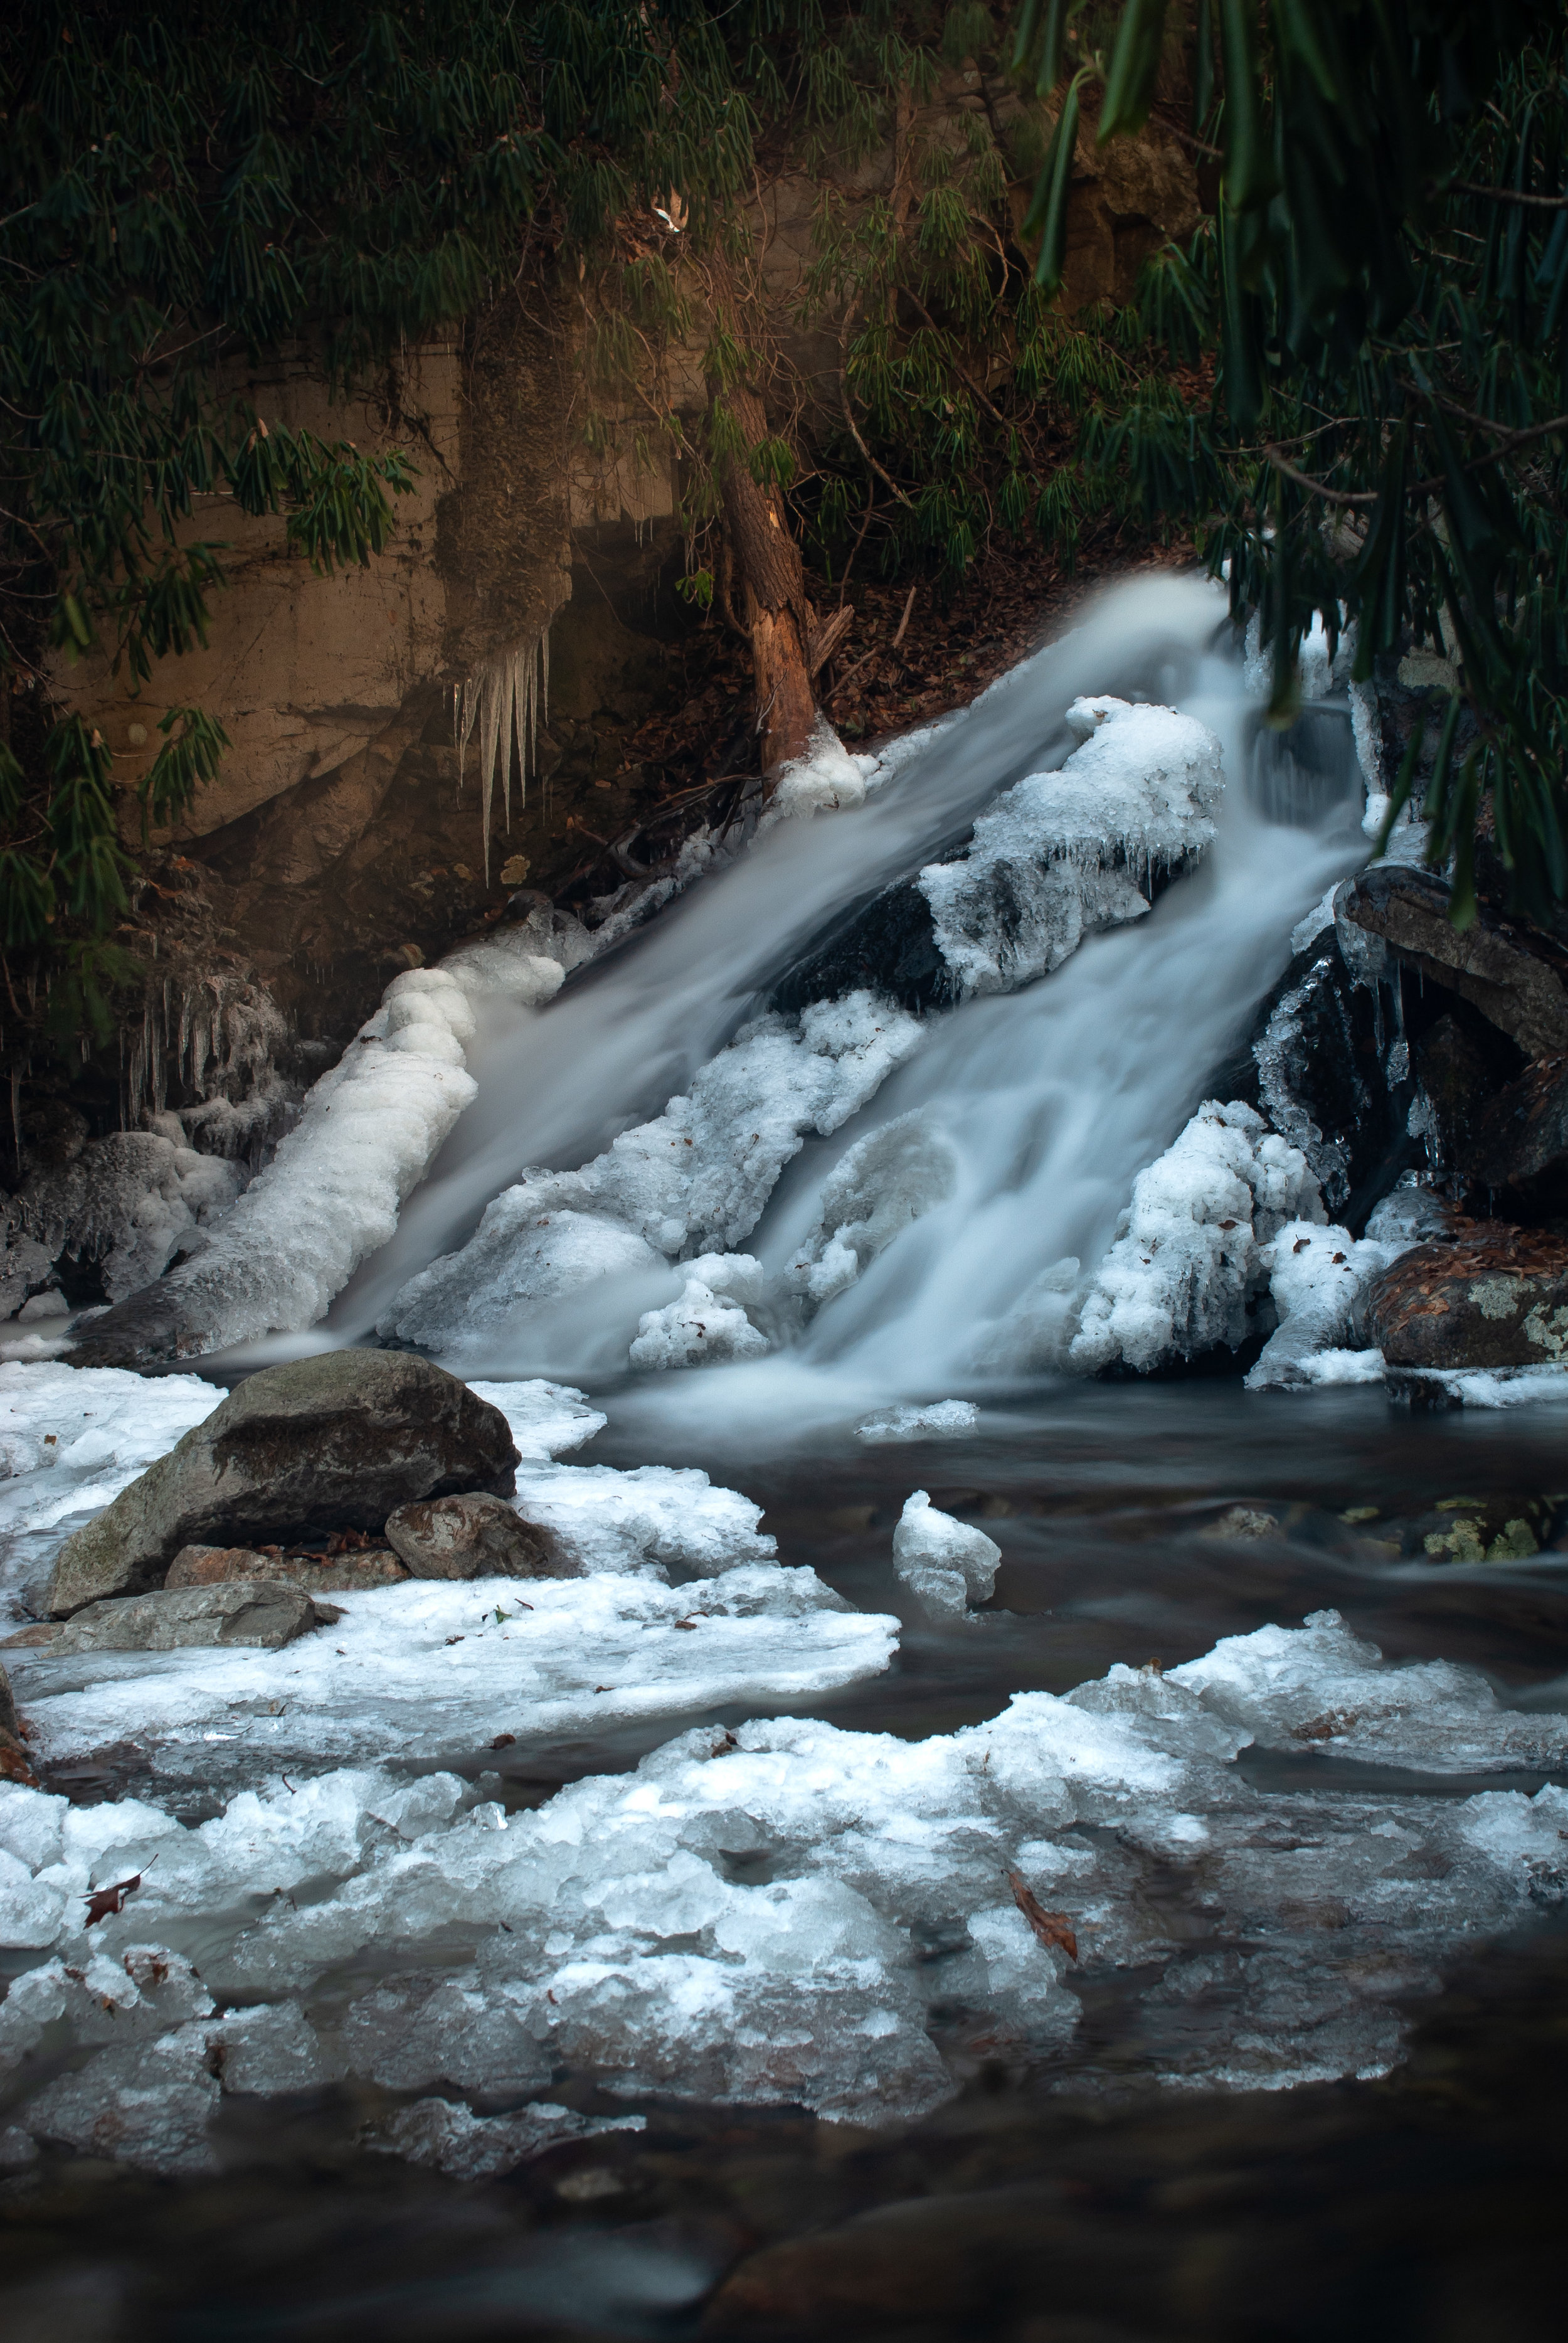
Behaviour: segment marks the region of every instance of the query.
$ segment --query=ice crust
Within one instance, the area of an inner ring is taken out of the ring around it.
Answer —
[[[1212,813],[1223,786],[1221,743],[1201,721],[1168,708],[1101,697],[1072,702],[1065,719],[1080,743],[1059,770],[1032,774],[1003,793],[974,824],[972,842],[962,859],[928,865],[918,881],[932,914],[936,940],[961,996],[1010,990],[1061,965],[1087,935],[1144,915],[1150,904],[1139,883],[1200,856],[1214,838]]]
[[[498,2177],[564,2141],[615,2132],[638,2132],[647,2128],[644,2116],[588,2117],[548,2101],[536,2101],[514,2115],[477,2117],[464,2103],[427,2097],[403,2107],[362,2136],[364,2146],[440,2170],[457,2180],[470,2181]]]
[[[783,1569],[755,1503],[694,1468],[573,1466],[554,1460],[595,1435],[606,1419],[567,1387],[538,1382],[474,1386],[506,1413],[519,1450],[516,1505],[554,1537],[563,1575],[541,1581],[417,1582],[338,1596],[339,1620],[274,1653],[253,1648],[51,1656],[45,1646],[6,1654],[45,1762],[85,1758],[120,1743],[135,1745],[161,1782],[229,1789],[286,1768],[388,1756],[427,1765],[467,1756],[504,1731],[518,1741],[591,1731],[721,1704],[805,1699],[884,1668],[897,1642],[897,1620],[856,1611],[806,1568]],[[0,1490],[21,1521],[45,1522],[99,1505],[221,1400],[222,1393],[190,1377],[157,1379],[49,1364],[0,1369],[0,1391],[18,1392],[27,1413],[9,1434],[24,1467],[48,1425],[110,1415],[122,1430],[85,1433],[88,1478],[72,1463],[34,1468]]]
[[[769,1014],[747,1026],[655,1120],[619,1135],[605,1153],[577,1172],[532,1172],[488,1204],[477,1232],[461,1252],[439,1258],[402,1289],[381,1322],[381,1331],[456,1360],[477,1352],[541,1307],[606,1278],[707,1254],[729,1254],[752,1231],[785,1164],[799,1151],[809,1131],[827,1136],[849,1119],[918,1043],[921,1030],[915,1018],[863,990],[809,1008],[798,1018]],[[648,1329],[651,1363],[668,1364],[690,1341],[678,1302],[665,1342],[659,1329]]]
[[[1236,1348],[1250,1331],[1249,1312],[1267,1287],[1270,1265],[1264,1253],[1285,1222],[1321,1226],[1324,1216],[1319,1190],[1302,1151],[1269,1131],[1260,1114],[1242,1104],[1209,1101],[1201,1107],[1168,1151],[1137,1177],[1124,1225],[1089,1285],[1069,1354],[1073,1366],[1091,1373],[1120,1361],[1142,1373],[1174,1357],[1190,1358],[1221,1343]]]
[[[935,1508],[924,1490],[914,1492],[907,1501],[893,1537],[894,1572],[930,1616],[940,1618],[964,1617],[970,1604],[989,1602],[992,1594],[1001,1549],[984,1533]]]
[[[0,1939],[34,1956],[0,2006],[0,2123],[171,2171],[200,2170],[222,2091],[285,2091],[344,2071],[407,2094],[474,2102],[481,2120],[542,2121],[525,2103],[575,2076],[627,2095],[658,2091],[722,2102],[799,2102],[832,2118],[879,2122],[919,2115],[955,2087],[932,2030],[960,2051],[970,2032],[1065,2072],[1080,2008],[1062,1955],[1036,1942],[1007,1888],[1010,1869],[1074,1926],[1087,1980],[1136,1972],[1150,2072],[1170,2082],[1271,2087],[1383,2071],[1397,2058],[1407,2004],[1456,1947],[1560,1903],[1568,1888],[1568,1793],[1261,1792],[1228,1761],[1250,1739],[1430,1771],[1563,1765],[1568,1719],[1502,1711],[1480,1676],[1445,1664],[1386,1667],[1329,1612],[1296,1630],[1265,1627],[1166,1675],[1121,1667],[1064,1698],[1030,1692],[983,1724],[914,1744],[794,1717],[685,1733],[626,1774],[583,1778],[535,1811],[508,1815],[451,1773],[407,1779],[363,1765],[242,1794],[193,1828],[146,1801],[80,1808],[41,1792],[0,1785]],[[384,2144],[420,2156],[487,2158],[500,2135],[427,2108],[408,2110]],[[141,1872],[125,1911],[83,1931],[89,1888]],[[345,2006],[338,1980],[374,1956],[384,1971]],[[71,2045],[92,2054],[77,2073],[48,2079]]]

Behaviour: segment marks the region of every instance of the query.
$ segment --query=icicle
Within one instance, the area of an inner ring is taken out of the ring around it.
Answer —
[[[548,716],[549,649],[548,626],[530,641],[499,656],[454,689],[454,737],[457,750],[459,791],[467,745],[478,721],[484,868],[487,883],[497,766],[499,762],[504,826],[510,830],[510,787],[515,734],[520,812],[526,806],[529,763],[537,767],[540,728]]]

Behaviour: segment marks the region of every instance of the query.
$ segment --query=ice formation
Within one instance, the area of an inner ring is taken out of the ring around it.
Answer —
[[[0,2007],[0,2124],[172,2172],[204,2169],[221,2093],[271,2093],[344,2072],[417,2097],[383,2142],[417,2155],[510,2153],[488,2123],[548,2123],[559,2077],[720,2102],[799,2102],[833,2118],[879,2123],[920,2115],[954,2088],[938,2043],[980,2032],[1049,2068],[1072,2059],[1079,2007],[1062,1952],[1037,1943],[1009,1888],[1010,1872],[1072,1927],[1087,1979],[1131,1981],[1146,2071],[1172,2082],[1271,2087],[1385,2071],[1396,2058],[1412,1995],[1432,1987],[1450,1952],[1560,1903],[1568,1890],[1568,1792],[1439,1796],[1415,1786],[1259,1791],[1229,1761],[1250,1740],[1426,1771],[1562,1766],[1568,1719],[1503,1711],[1479,1674],[1443,1665],[1386,1666],[1332,1614],[1239,1637],[1170,1674],[1121,1667],[1064,1698],[1031,1692],[987,1722],[917,1743],[793,1718],[689,1731],[624,1774],[583,1778],[536,1810],[509,1815],[450,1773],[398,1779],[370,1767],[273,1782],[193,1827],[146,1801],[85,1807],[18,1786],[0,1786],[0,1937],[31,1958]],[[339,1982],[371,1948],[397,1944],[402,1966],[344,2001]],[[88,1893],[136,1875],[142,1885],[87,1935]],[[75,2044],[87,2062],[59,2077],[60,2052]]]
[[[962,1436],[979,1426],[980,1408],[968,1401],[950,1400],[921,1405],[902,1403],[866,1417],[856,1427],[856,1438],[867,1444],[886,1444],[937,1437]]]
[[[232,1206],[245,1184],[245,1171],[221,1156],[194,1151],[176,1117],[165,1114],[157,1130],[114,1133],[88,1143],[65,1165],[32,1176],[13,1199],[0,1199],[0,1318],[39,1314],[39,1298],[46,1295],[63,1317],[70,1306],[57,1291],[55,1265],[64,1252],[75,1264],[96,1263],[105,1296],[113,1303],[160,1275],[176,1254],[193,1255],[208,1244],[207,1228]]]
[[[950,1141],[917,1111],[879,1126],[850,1147],[822,1185],[817,1218],[799,1243],[792,1248],[784,1284],[811,1310],[849,1287],[902,1229],[951,1194],[958,1165]]]
[[[1073,701],[1065,719],[1080,743],[1059,770],[1032,774],[1002,794],[974,824],[972,842],[963,859],[928,865],[917,882],[932,913],[936,940],[960,995],[1010,990],[1059,966],[1088,934],[1141,916],[1150,907],[1141,889],[1154,871],[1175,870],[1201,853],[1215,836],[1211,814],[1223,787],[1221,742],[1202,723],[1171,709],[1101,697]]]
[[[364,2146],[440,2170],[455,2179],[470,2181],[500,2176],[562,2141],[647,2128],[645,2117],[587,2117],[548,2101],[535,2101],[516,2113],[492,2117],[476,2116],[464,2103],[427,2097],[402,2107],[361,2136]]]
[[[404,1287],[381,1322],[381,1331],[455,1358],[477,1349],[540,1306],[618,1272],[655,1270],[685,1256],[731,1252],[753,1229],[785,1163],[799,1151],[809,1131],[829,1134],[857,1111],[917,1044],[922,1029],[908,1013],[864,990],[807,1009],[799,1018],[770,1014],[744,1028],[654,1120],[619,1135],[606,1152],[578,1172],[533,1172],[488,1204],[477,1232],[460,1252],[440,1258]]]
[[[893,1535],[894,1572],[930,1615],[938,1618],[964,1616],[970,1604],[990,1600],[1001,1550],[985,1533],[935,1508],[924,1490],[910,1494]]]
[[[705,1254],[684,1265],[685,1283],[678,1302],[642,1315],[628,1354],[631,1365],[647,1370],[682,1367],[765,1355],[771,1346],[769,1338],[748,1316],[745,1302],[763,1301],[766,1279],[760,1264],[750,1255]]]
[[[1219,1344],[1239,1345],[1250,1331],[1249,1312],[1268,1283],[1263,1252],[1286,1222],[1319,1224],[1323,1213],[1318,1190],[1302,1151],[1267,1130],[1261,1117],[1245,1105],[1207,1101],[1166,1152],[1138,1176],[1123,1226],[1089,1285],[1070,1353],[1072,1365],[1092,1373],[1118,1360],[1142,1373],[1174,1357],[1190,1358]]]
[[[1346,1353],[1339,1344],[1350,1326],[1354,1305],[1370,1283],[1412,1240],[1383,1243],[1368,1237],[1354,1241],[1344,1228],[1300,1220],[1287,1222],[1259,1252],[1260,1263],[1269,1271],[1269,1290],[1281,1321],[1246,1379],[1247,1389],[1302,1386],[1330,1381],[1372,1380],[1372,1374],[1322,1368],[1320,1355],[1332,1353],[1336,1360],[1376,1358],[1378,1379],[1382,1374],[1381,1353]]]
[[[862,804],[869,783],[879,775],[877,757],[849,753],[827,720],[819,719],[807,753],[785,764],[777,778],[759,827],[768,828],[781,820],[809,818],[819,812],[847,809]]]

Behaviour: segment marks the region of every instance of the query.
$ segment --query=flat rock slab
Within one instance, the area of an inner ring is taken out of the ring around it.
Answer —
[[[241,1582],[267,1582],[292,1584],[313,1595],[364,1591],[405,1582],[412,1574],[395,1553],[384,1548],[367,1548],[321,1561],[308,1555],[286,1554],[279,1548],[214,1547],[193,1545],[183,1549],[171,1565],[165,1583],[167,1589]]]
[[[324,1622],[314,1603],[296,1586],[256,1581],[182,1588],[91,1604],[55,1630],[45,1649],[49,1657],[90,1653],[174,1651],[186,1648],[249,1646],[276,1650]]]
[[[510,1504],[496,1495],[479,1493],[442,1497],[401,1506],[387,1517],[385,1534],[413,1577],[467,1581],[477,1576],[556,1577],[577,1574],[563,1560],[550,1534],[523,1521]]]
[[[337,1527],[379,1533],[389,1513],[410,1501],[475,1491],[510,1494],[519,1457],[504,1415],[445,1371],[413,1354],[350,1350],[291,1363],[252,1376],[62,1547],[50,1583],[49,1609],[65,1616],[96,1600],[159,1587],[179,1551],[191,1544],[295,1544]]]
[[[1568,1359],[1568,1242],[1542,1232],[1493,1224],[1473,1239],[1419,1246],[1394,1262],[1371,1288],[1363,1306],[1366,1339],[1380,1347],[1390,1368],[1483,1369],[1562,1363]]]
[[[1568,954],[1554,940],[1514,926],[1484,905],[1468,928],[1461,930],[1451,922],[1449,888],[1434,875],[1402,865],[1384,865],[1364,873],[1348,887],[1342,900],[1343,917],[1392,948],[1406,963],[1472,1003],[1533,1060],[1568,1050]]]

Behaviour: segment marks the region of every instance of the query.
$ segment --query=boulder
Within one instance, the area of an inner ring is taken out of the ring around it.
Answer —
[[[414,1500],[475,1491],[510,1494],[518,1456],[504,1415],[440,1368],[411,1353],[346,1350],[298,1361],[252,1376],[62,1547],[51,1577],[48,1608],[67,1616],[97,1599],[158,1587],[181,1548],[194,1544],[296,1543],[339,1527],[378,1532],[391,1511]]]
[[[1457,930],[1451,921],[1449,889],[1440,878],[1405,865],[1382,865],[1364,873],[1345,890],[1340,908],[1344,918],[1392,949],[1408,967],[1471,1002],[1533,1060],[1568,1050],[1568,952],[1552,938],[1515,925],[1484,904],[1469,928]]]
[[[1396,1262],[1370,1286],[1362,1312],[1363,1339],[1382,1350],[1389,1367],[1446,1369],[1516,1367],[1568,1362],[1568,1242],[1545,1232],[1492,1222],[1452,1243],[1422,1243]]]
[[[480,1493],[446,1496],[400,1506],[387,1520],[385,1534],[391,1547],[414,1577],[464,1580],[478,1576],[554,1577],[568,1574],[550,1535],[521,1519],[511,1506],[496,1495]]]
[[[182,1588],[92,1603],[55,1630],[46,1650],[50,1657],[78,1654],[152,1651],[238,1645],[276,1649],[327,1621],[309,1598],[295,1586],[259,1581]]]
[[[294,1585],[312,1595],[364,1591],[407,1581],[410,1574],[393,1551],[371,1547],[321,1558],[309,1554],[285,1554],[280,1548],[213,1547],[194,1544],[180,1551],[164,1581],[166,1589],[234,1583],[264,1581]]]

